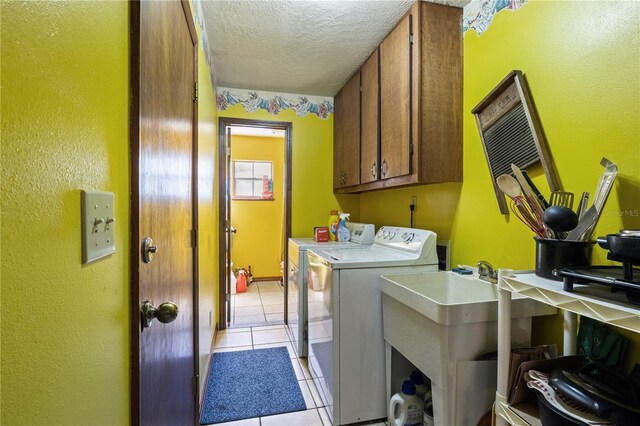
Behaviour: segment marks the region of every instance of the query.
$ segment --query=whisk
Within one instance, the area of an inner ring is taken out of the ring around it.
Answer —
[[[499,187],[510,199],[510,208],[514,215],[519,219],[537,235],[542,238],[550,238],[550,231],[545,227],[542,215],[543,213],[539,205],[532,205],[535,200],[529,200],[522,195],[521,188],[517,180],[511,176],[506,174],[498,177],[496,181]]]
[[[530,228],[538,237],[547,238],[547,232],[541,220],[538,220],[536,212],[531,207],[524,197],[519,196],[511,199],[509,204],[511,210],[517,218]]]

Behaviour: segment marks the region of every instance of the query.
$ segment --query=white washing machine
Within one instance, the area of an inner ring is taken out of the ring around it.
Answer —
[[[308,318],[309,366],[313,379],[334,425],[339,425],[372,420],[386,417],[385,349],[383,331],[381,296],[381,275],[433,271],[438,271],[438,260],[436,248],[436,233],[427,230],[393,227],[382,227],[375,236],[374,243],[370,246],[347,250],[336,248],[315,248],[307,251],[309,274]],[[312,301],[321,302],[312,305]]]
[[[307,333],[307,301],[308,275],[306,250],[317,248],[332,248],[351,249],[373,244],[375,232],[374,225],[351,222],[345,222],[350,231],[350,242],[344,242],[331,241],[325,242],[317,242],[310,238],[289,238],[288,245],[288,268],[287,279],[288,283],[287,306],[288,317],[287,330],[294,344],[294,348],[299,357],[306,357],[308,344]]]

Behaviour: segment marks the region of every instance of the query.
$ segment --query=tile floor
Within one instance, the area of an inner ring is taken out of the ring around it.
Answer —
[[[217,333],[213,352],[224,352],[256,349],[280,346],[285,346],[288,350],[293,367],[307,407],[307,411],[302,411],[265,417],[255,418],[219,424],[216,426],[283,426],[287,425],[298,426],[332,426],[328,415],[309,372],[305,358],[298,358],[294,350],[289,336],[284,325],[261,326],[240,328],[231,328]],[[385,422],[369,422],[368,425],[385,426]]]
[[[272,325],[283,324],[284,312],[284,290],[278,281],[255,281],[248,285],[246,292],[232,294],[231,299],[231,319],[230,328],[265,325]]]

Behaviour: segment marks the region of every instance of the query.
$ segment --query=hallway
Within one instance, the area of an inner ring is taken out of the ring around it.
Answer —
[[[309,372],[306,359],[297,357],[284,325],[272,325],[268,326],[233,328],[218,332],[216,338],[213,353],[224,352],[259,349],[272,347],[285,346],[288,350],[295,373],[308,410],[265,417],[248,419],[238,421],[216,424],[220,426],[282,426],[286,425],[305,426],[331,426],[330,420]],[[368,422],[363,424],[374,426],[385,426],[385,422]]]
[[[247,286],[246,292],[232,294],[231,299],[231,319],[230,328],[238,327],[273,325],[283,324],[284,320],[284,289],[278,281],[255,281]]]

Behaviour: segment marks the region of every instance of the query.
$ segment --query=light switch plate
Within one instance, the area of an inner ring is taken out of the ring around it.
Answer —
[[[111,254],[115,253],[115,227],[114,204],[114,194],[110,192],[86,191],[82,189],[81,194],[82,264],[86,264]]]

